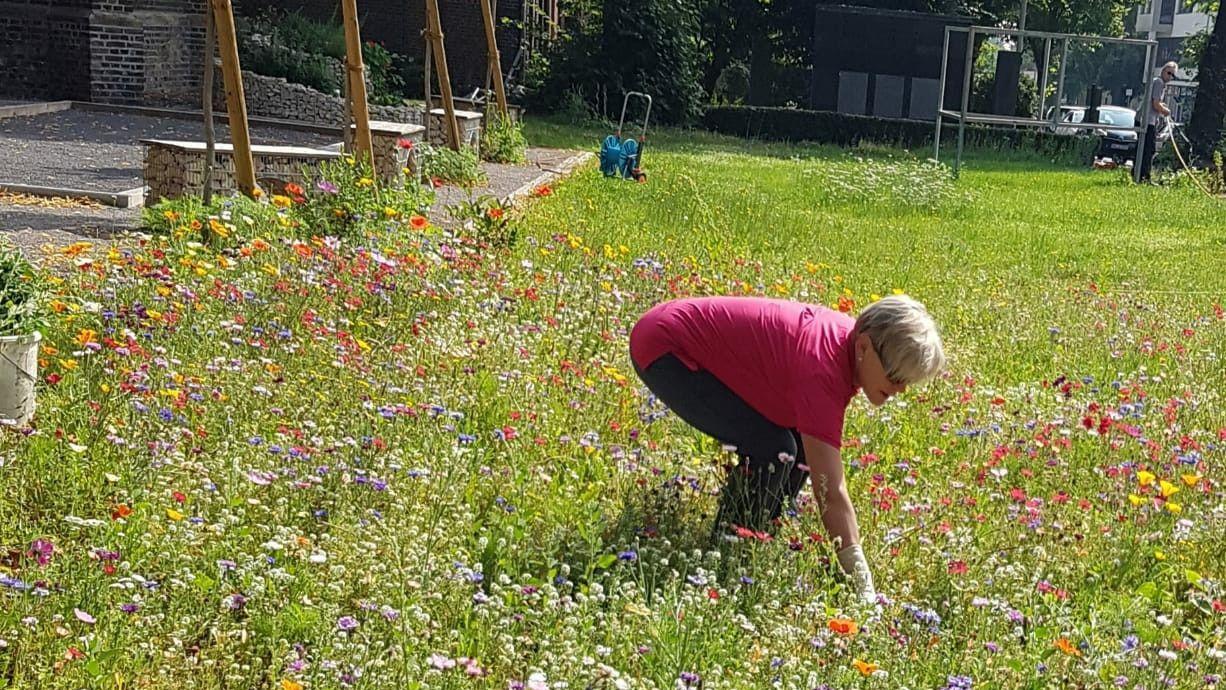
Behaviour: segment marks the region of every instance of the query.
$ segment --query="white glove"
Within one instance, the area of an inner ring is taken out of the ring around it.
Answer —
[[[870,604],[876,603],[877,598],[872,575],[860,544],[854,544],[837,552],[837,557],[842,570],[851,580],[861,600]]]

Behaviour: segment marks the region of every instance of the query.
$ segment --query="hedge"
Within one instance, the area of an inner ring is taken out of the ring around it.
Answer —
[[[933,142],[934,122],[895,119],[778,107],[734,106],[711,106],[704,112],[703,125],[707,130],[735,136],[780,141],[805,141],[854,147],[862,141],[913,149],[930,148]],[[1097,145],[1096,137],[1062,135],[1035,129],[977,125],[967,125],[965,139],[967,147],[999,149],[1030,149],[1046,155],[1089,160]],[[956,134],[956,124],[946,120],[942,132],[943,141]]]

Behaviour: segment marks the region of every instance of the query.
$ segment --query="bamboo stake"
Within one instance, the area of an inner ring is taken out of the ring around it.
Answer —
[[[227,104],[228,123],[232,140],[236,182],[241,193],[254,198],[257,193],[244,93],[233,12],[231,0],[210,0],[214,16],[221,57]]]
[[[438,80],[445,113],[445,124],[450,139],[449,144],[452,149],[458,151],[461,143],[446,59],[440,18],[437,0],[426,0],[426,19],[429,33],[428,37],[432,45],[438,74]],[[426,117],[430,117],[430,113],[426,112]]]
[[[347,51],[346,72],[348,86],[347,109],[356,126],[355,150],[359,158],[368,161],[373,165],[373,147],[366,87],[359,26],[357,16],[356,0],[342,0]]]

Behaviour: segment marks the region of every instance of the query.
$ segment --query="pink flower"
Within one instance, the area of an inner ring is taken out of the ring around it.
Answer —
[[[48,565],[54,553],[54,545],[49,541],[41,538],[35,540],[27,552],[27,556],[36,560],[37,564],[41,567]]]

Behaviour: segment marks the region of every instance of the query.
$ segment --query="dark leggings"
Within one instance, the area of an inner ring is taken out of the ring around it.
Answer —
[[[781,514],[786,501],[793,501],[804,485],[808,473],[798,466],[804,464],[803,445],[798,431],[772,423],[712,374],[704,370],[692,371],[674,355],[666,354],[642,370],[635,364],[635,369],[640,378],[657,397],[680,418],[698,430],[726,444],[734,446],[741,459],[739,466],[731,473],[721,495],[716,529],[732,524],[760,530]],[[780,459],[783,453],[791,459]]]
[[[1142,167],[1139,172],[1138,179],[1142,181],[1147,181],[1151,180],[1152,168],[1156,152],[1156,126],[1151,124],[1147,126],[1145,134],[1144,152],[1143,161],[1134,161],[1134,165],[1138,164]]]

